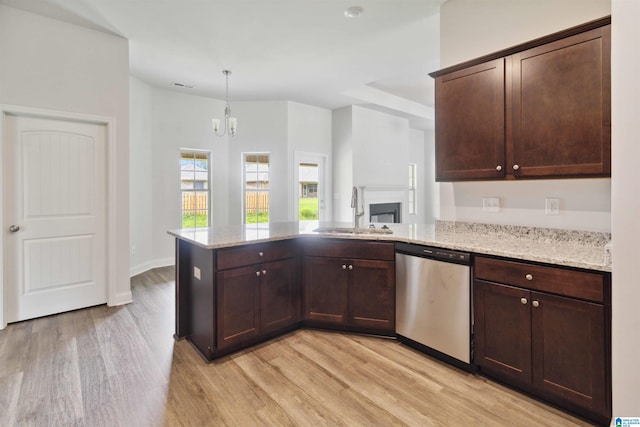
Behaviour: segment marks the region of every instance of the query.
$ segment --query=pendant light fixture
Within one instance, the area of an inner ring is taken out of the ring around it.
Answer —
[[[231,109],[229,103],[229,83],[228,85],[229,76],[233,73],[229,70],[224,70],[221,72],[225,75],[226,81],[226,94],[225,101],[224,118],[225,126],[221,133],[217,133],[220,129],[220,119],[214,118],[212,120],[213,130],[216,135],[220,137],[224,136],[228,132],[229,135],[233,137],[236,133],[237,127],[237,120],[235,117],[231,117]]]

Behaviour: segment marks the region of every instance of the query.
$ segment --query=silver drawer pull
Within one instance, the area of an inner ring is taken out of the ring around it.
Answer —
[[[258,255],[261,257],[263,257],[264,253],[263,252],[259,252]]]
[[[344,263],[342,266],[343,271],[344,269],[345,271],[347,267]]]
[[[533,275],[531,274],[526,274],[525,276],[526,280],[530,280],[529,281],[533,280]]]
[[[349,265],[348,268],[349,270],[353,270],[354,266],[353,268],[353,265]]]
[[[539,307],[540,303],[539,305],[539,301],[535,300],[532,303],[533,307]]]
[[[262,270],[262,275],[266,275],[267,274],[267,270]]]
[[[503,170],[502,169],[502,167],[503,166],[500,165],[496,166],[496,170],[499,171]]]
[[[259,277],[261,274],[261,272],[260,271],[256,271],[256,275]]]
[[[524,298],[521,298],[520,302],[524,305],[526,305],[528,301],[527,300],[527,299],[523,297]]]

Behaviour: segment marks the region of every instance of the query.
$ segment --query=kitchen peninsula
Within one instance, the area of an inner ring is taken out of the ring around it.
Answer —
[[[594,420],[606,419],[610,412],[610,258],[608,254],[610,234],[513,226],[437,221],[435,225],[389,224],[392,233],[367,232],[319,233],[317,227],[349,228],[343,223],[294,222],[173,230],[168,232],[176,238],[176,339],[187,338],[204,359],[208,361],[301,327],[315,327],[395,337],[395,242],[409,243],[472,253],[475,324],[475,364],[486,374]],[[549,340],[562,343],[566,334],[577,337],[575,356],[559,358],[549,346]],[[568,383],[559,370],[565,371],[572,366],[580,371]],[[551,329],[547,316],[557,316]],[[517,306],[501,306],[515,299]],[[514,377],[513,372],[521,372],[525,377]],[[522,330],[529,330],[523,337],[517,334]]]

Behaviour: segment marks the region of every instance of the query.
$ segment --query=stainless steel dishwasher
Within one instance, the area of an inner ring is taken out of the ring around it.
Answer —
[[[461,252],[411,244],[396,243],[396,330],[399,340],[434,356],[465,369],[471,370],[471,291],[470,254]]]

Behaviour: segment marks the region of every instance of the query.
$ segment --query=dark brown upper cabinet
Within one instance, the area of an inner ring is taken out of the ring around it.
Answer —
[[[611,126],[610,21],[607,17],[433,73],[435,79],[436,163],[436,181],[553,178],[600,177],[610,176]]]

